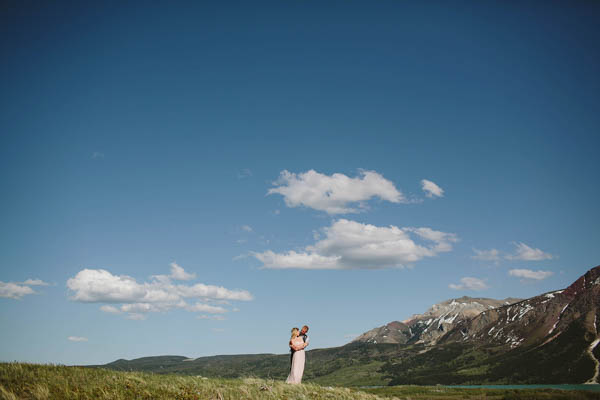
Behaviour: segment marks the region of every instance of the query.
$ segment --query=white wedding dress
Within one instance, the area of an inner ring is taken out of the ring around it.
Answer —
[[[290,373],[287,378],[286,383],[293,384],[300,384],[302,379],[304,369],[305,361],[305,350],[298,350],[293,353]],[[295,345],[300,345],[304,343],[302,337],[297,337],[291,342]]]

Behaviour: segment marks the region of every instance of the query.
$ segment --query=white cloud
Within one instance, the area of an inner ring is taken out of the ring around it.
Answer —
[[[553,271],[547,271],[539,270],[535,271],[527,269],[512,269],[508,272],[510,276],[518,277],[527,279],[538,280],[542,280],[547,278],[553,275]]]
[[[213,300],[212,301],[213,304],[227,305],[231,305],[231,302],[228,300],[215,300],[217,299]]]
[[[192,312],[217,313],[224,313],[229,311],[223,307],[206,304],[206,302],[221,302],[230,300],[249,301],[254,298],[247,290],[232,290],[219,286],[207,285],[200,283],[186,285],[182,284],[174,284],[170,278],[177,279],[189,278],[189,274],[176,264],[172,262],[171,267],[172,275],[153,275],[151,281],[139,283],[132,277],[125,275],[114,275],[103,269],[83,269],[67,281],[67,286],[73,293],[70,299],[78,302],[120,304],[119,307],[107,304],[100,307],[101,311],[114,314],[127,313],[129,319],[143,319],[145,313],[154,312],[166,312],[172,309],[182,309]],[[188,304],[185,299],[202,299],[203,303]]]
[[[498,250],[493,248],[489,250],[480,250],[473,248],[475,255],[471,256],[474,259],[486,261],[494,261],[498,263],[500,259],[499,251]]]
[[[247,290],[231,290],[221,287],[210,285],[206,285],[199,283],[191,286],[177,285],[176,289],[178,294],[183,297],[194,297],[207,298],[221,300],[234,300],[249,301],[253,299],[253,297]]]
[[[222,307],[218,306],[212,306],[207,304],[197,303],[196,304],[189,306],[185,307],[188,311],[199,312],[204,312],[213,314],[217,314],[226,313],[228,310]]]
[[[25,281],[21,283],[25,285],[36,286],[49,286],[50,284],[39,279],[28,279]]]
[[[100,310],[107,313],[117,314],[121,313],[121,310],[120,310],[116,307],[109,305],[104,305],[100,307]]]
[[[138,313],[157,312],[166,311],[165,306],[160,304],[144,303],[129,303],[127,304],[123,304],[120,308],[122,312],[134,313]]]
[[[36,292],[29,286],[46,286],[50,285],[50,284],[39,279],[28,279],[22,282],[4,282],[0,281],[0,298],[10,298],[20,300],[23,296],[31,294],[39,294]]]
[[[471,277],[464,277],[460,279],[461,284],[449,284],[449,288],[456,290],[470,290],[479,291],[484,290],[490,287],[482,280],[477,278]]]
[[[11,282],[4,282],[0,281],[0,297],[2,298],[21,299],[24,295],[35,294],[36,292],[28,286],[22,284]]]
[[[253,230],[253,228],[248,225],[245,225],[241,226],[241,229],[246,232],[252,232]]]
[[[84,337],[73,336],[69,336],[67,339],[70,341],[77,342],[87,342],[88,340],[88,338]]]
[[[146,315],[139,313],[129,313],[126,318],[128,319],[135,320],[144,320],[148,317]]]
[[[431,198],[436,197],[443,197],[444,190],[435,183],[431,181],[424,179],[421,182],[422,189],[426,194],[426,196]]]
[[[224,321],[226,318],[222,315],[207,315],[201,314],[203,315],[199,315],[195,318],[200,319],[206,319],[220,321]]]
[[[403,228],[405,232],[413,232],[419,236],[423,239],[434,242],[435,246],[431,249],[436,253],[440,252],[444,252],[451,251],[452,249],[451,243],[458,241],[458,240],[455,234],[432,230],[431,228],[425,227],[418,228],[414,228],[406,227],[408,228]]]
[[[515,254],[510,255],[506,255],[505,258],[511,260],[517,260],[536,261],[550,259],[554,258],[553,254],[546,253],[539,249],[530,247],[525,244],[521,242],[518,243],[514,242],[513,243],[516,247]]]
[[[188,273],[180,266],[174,262],[173,261],[170,265],[171,269],[171,273],[170,276],[172,279],[179,280],[191,280],[196,278],[196,274],[194,273]]]
[[[232,257],[232,261],[236,261],[246,258],[250,256],[250,254],[239,254],[239,255]]]
[[[91,158],[96,160],[103,159],[104,159],[104,153],[98,152],[93,152],[91,156]]]
[[[76,301],[85,302],[107,302],[112,303],[133,302],[143,297],[147,296],[148,289],[142,284],[138,284],[134,278],[124,275],[116,276],[103,269],[82,269],[74,278],[70,278],[67,282],[67,287],[76,293],[71,299]]]
[[[290,250],[282,253],[276,253],[270,250],[261,253],[251,252],[253,256],[263,263],[263,268],[278,269],[286,269],[290,268],[305,269],[375,269],[407,266],[426,257],[432,257],[452,249],[451,243],[459,240],[455,234],[436,231],[429,228],[399,228],[395,226],[381,227],[343,219],[332,222],[332,226],[323,228],[323,238],[313,245],[307,246],[301,251]],[[425,244],[419,244],[411,237],[411,233],[425,241]]]
[[[288,269],[292,268],[305,269],[344,269],[340,264],[341,256],[322,256],[318,254],[302,252],[302,254],[292,250],[285,253],[275,253],[270,250],[261,253],[252,253],[256,258],[264,264],[264,268],[279,269]]]
[[[274,182],[275,187],[268,190],[267,195],[275,193],[283,195],[287,207],[294,207],[303,206],[326,212],[330,214],[356,213],[367,207],[366,202],[374,196],[394,203],[407,202],[402,193],[395,188],[394,184],[375,171],[359,170],[360,176],[352,178],[340,173],[335,173],[330,176],[312,170],[297,174],[285,170],[280,173],[278,181]],[[349,205],[358,203],[358,208]]]

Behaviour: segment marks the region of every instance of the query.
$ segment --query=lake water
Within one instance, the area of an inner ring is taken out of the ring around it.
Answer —
[[[572,390],[581,390],[596,391],[600,392],[600,384],[539,384],[537,385],[457,385],[443,386],[449,388],[462,388],[485,389],[549,389]],[[385,388],[389,386],[374,385],[376,386],[361,386],[360,388],[372,389]]]
[[[600,384],[562,384],[550,385],[540,384],[538,385],[461,385],[445,386],[451,388],[479,388],[502,389],[550,389],[573,390],[583,390],[600,391]]]

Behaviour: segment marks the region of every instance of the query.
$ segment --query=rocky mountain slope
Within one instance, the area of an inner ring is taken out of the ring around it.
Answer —
[[[364,333],[352,341],[355,342],[376,343],[396,343],[400,344],[415,343],[435,344],[436,340],[453,329],[456,324],[470,319],[485,311],[520,301],[522,299],[510,298],[500,300],[485,298],[473,298],[464,296],[460,298],[452,299],[434,305],[423,314],[415,314],[410,318],[401,322],[394,321]]]
[[[567,288],[542,294],[516,303],[485,311],[470,319],[464,319],[457,323],[453,330],[443,337],[442,342],[463,341],[502,345],[507,345],[512,348],[536,344],[541,345],[546,344],[556,339],[563,333],[575,322],[579,322],[585,329],[589,336],[595,339],[598,335],[597,322],[600,311],[600,266],[590,270]]]
[[[381,368],[393,377],[391,384],[429,382],[433,380],[457,383],[473,382],[522,383],[599,383],[600,355],[599,337],[600,303],[600,265],[586,273],[565,289],[546,293],[512,304],[485,311],[472,318],[462,320],[450,331],[440,337],[435,346],[420,354],[387,364]]]

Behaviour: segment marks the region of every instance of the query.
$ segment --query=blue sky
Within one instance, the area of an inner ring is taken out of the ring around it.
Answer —
[[[0,180],[3,189],[0,204],[0,359],[71,364],[105,363],[120,358],[173,354],[191,357],[218,354],[286,352],[290,327],[309,324],[312,348],[342,345],[368,329],[423,312],[434,303],[463,295],[494,298],[527,297],[566,286],[600,262],[599,195],[600,102],[599,5],[592,2],[433,2],[426,5],[406,2],[300,2],[111,4],[68,2],[37,4],[9,1],[0,12]]]

